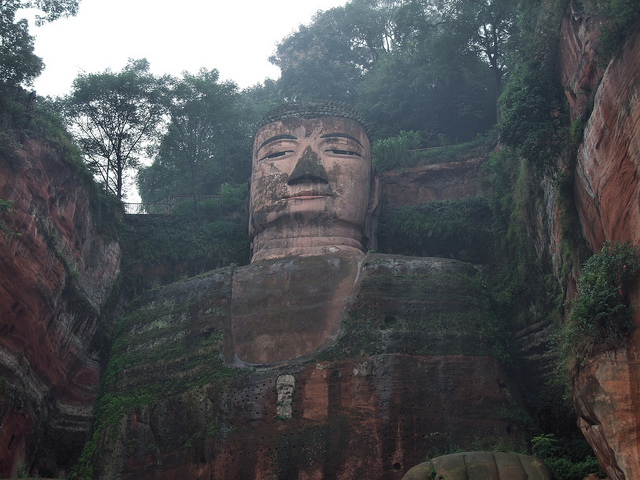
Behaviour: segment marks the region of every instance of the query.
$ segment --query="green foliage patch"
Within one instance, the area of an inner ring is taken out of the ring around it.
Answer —
[[[556,159],[562,151],[564,143],[564,131],[563,127],[564,101],[562,97],[562,90],[555,76],[555,70],[540,61],[529,61],[518,66],[519,71],[511,77],[501,98],[502,116],[499,123],[500,142],[514,149],[522,156],[531,161],[533,165],[541,169]]]
[[[13,202],[11,201],[4,200],[0,198],[0,215],[13,212],[12,207]],[[9,234],[20,235],[19,233],[11,231],[4,222],[0,220],[0,232],[9,233]]]
[[[599,464],[590,447],[582,437],[572,439],[562,438],[558,438],[553,434],[543,434],[533,437],[531,441],[531,454],[543,460],[551,470],[556,480],[581,480],[591,474],[596,474],[600,477],[605,476]]]
[[[199,290],[198,280],[194,279],[192,284],[183,291],[187,296],[183,299],[178,291],[169,296],[156,298],[152,291],[121,321],[102,383],[100,396],[94,407],[95,420],[90,437],[85,446],[78,467],[71,478],[90,479],[94,477],[96,464],[100,454],[100,449],[110,442],[118,441],[118,425],[128,414],[141,407],[152,407],[167,401],[195,388],[213,384],[215,391],[220,391],[231,378],[239,374],[238,370],[224,366],[221,358],[222,344],[222,322],[225,312],[217,306],[219,295],[225,295],[217,291]],[[217,427],[213,422],[208,429],[208,435],[215,435]],[[183,440],[184,435],[179,435],[171,441],[179,442]]]
[[[599,41],[605,54],[612,56],[616,54],[621,48],[626,40],[635,30],[640,19],[640,3],[636,0],[580,0],[586,12],[593,15],[603,20],[603,24],[601,28]]]
[[[248,189],[246,185],[233,187],[229,186],[223,190],[222,203],[201,202],[196,210],[192,201],[186,201],[178,204],[169,216],[129,216],[125,218],[123,270],[126,276],[126,284],[132,294],[138,294],[158,284],[170,283],[180,278],[187,278],[213,269],[232,264],[242,265],[249,263],[250,246],[247,226],[248,222]]]
[[[577,295],[568,305],[568,314],[561,332],[562,349],[565,363],[571,380],[575,378],[583,361],[590,356],[602,351],[624,346],[635,326],[632,317],[632,311],[629,306],[628,291],[630,287],[636,280],[640,271],[640,258],[636,249],[628,243],[614,244],[606,243],[600,252],[593,255],[584,266],[583,274],[578,283]]]
[[[379,220],[378,235],[379,249],[387,253],[396,253],[417,256],[438,256],[457,259],[474,263],[484,263],[490,259],[495,241],[492,225],[493,219],[488,200],[483,197],[470,197],[454,200],[434,201],[414,206],[407,206],[390,209],[383,209]]]
[[[417,154],[415,151],[420,147],[421,142],[419,133],[412,131],[401,131],[397,136],[391,137],[374,142],[372,146],[372,161],[378,172],[382,172],[394,169],[415,165]]]
[[[390,170],[458,161],[463,161],[486,156],[495,145],[496,141],[494,134],[479,135],[471,141],[455,145],[447,145],[440,147],[433,147],[421,150],[422,140],[418,132],[410,131],[401,131],[398,135],[375,141],[372,145],[372,161],[378,172],[382,173]]]
[[[560,2],[548,2],[542,6],[537,2],[522,2],[520,14],[521,31],[510,67],[511,72],[506,86],[499,100],[501,115],[498,122],[499,139],[502,144],[509,147],[529,161],[532,168],[541,171],[559,158],[565,146],[566,136],[566,101],[563,88],[557,78],[557,51],[561,20],[564,13],[564,4]]]

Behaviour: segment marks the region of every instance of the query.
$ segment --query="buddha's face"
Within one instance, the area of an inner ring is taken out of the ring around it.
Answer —
[[[364,227],[369,205],[371,173],[370,145],[363,127],[356,121],[344,118],[329,117],[318,119],[286,119],[265,125],[257,133],[254,143],[250,204],[250,234],[252,238],[269,229],[269,237],[281,235],[291,237],[290,241],[295,243],[295,237],[340,237],[346,230],[355,231],[360,235]]]

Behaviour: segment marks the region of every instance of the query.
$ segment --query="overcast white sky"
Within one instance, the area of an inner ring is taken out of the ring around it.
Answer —
[[[273,54],[277,43],[301,24],[308,24],[315,12],[346,4],[346,0],[180,0],[174,1],[142,0],[81,0],[78,16],[59,20],[40,27],[31,26],[30,31],[36,38],[35,53],[43,59],[46,65],[44,72],[34,83],[38,95],[55,96],[69,94],[72,82],[79,72],[102,72],[108,67],[117,72],[126,65],[128,58],[148,58],[153,73],[178,75],[185,70],[195,74],[202,67],[218,69],[223,80],[234,80],[241,89],[280,75],[279,69],[268,62],[268,57]]]

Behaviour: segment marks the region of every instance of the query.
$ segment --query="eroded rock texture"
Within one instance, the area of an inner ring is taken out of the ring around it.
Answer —
[[[407,205],[416,205],[434,200],[448,200],[476,196],[483,194],[481,186],[481,168],[484,160],[483,156],[469,160],[422,166],[390,171],[382,174],[380,179],[386,202],[390,208]]]
[[[0,158],[0,198],[13,201],[13,212],[3,215],[2,220],[12,233],[0,233],[0,420],[0,476],[12,476],[20,463],[54,474],[57,465],[69,465],[80,450],[91,422],[91,408],[97,396],[100,376],[98,352],[100,345],[100,314],[119,272],[121,253],[117,243],[96,233],[88,195],[75,170],[64,163],[55,151],[36,142],[29,142],[12,158]]]
[[[593,110],[586,123],[583,142],[579,148],[575,182],[576,201],[586,240],[594,251],[599,250],[605,241],[620,242],[628,240],[637,245],[640,241],[639,171],[640,155],[640,30],[629,38],[621,53],[611,60],[604,70],[595,52],[595,41],[600,27],[588,18],[576,15],[566,18],[563,27],[562,53],[563,79],[571,105],[572,118],[579,118],[593,95]],[[610,479],[616,480],[640,478],[640,444],[638,435],[640,407],[638,358],[640,351],[640,337],[636,332],[628,345],[613,352],[603,353],[592,358],[582,367],[575,386],[574,399],[579,415],[579,424],[596,453],[601,464]],[[639,305],[637,291],[633,302],[637,313]],[[636,323],[640,323],[640,316],[636,313]]]
[[[490,334],[492,318],[470,266],[451,260],[378,255],[368,255],[362,264],[354,299],[344,318],[341,335],[327,347],[316,350],[315,357],[253,367],[232,366],[223,362],[234,350],[232,303],[238,280],[249,278],[243,270],[259,268],[260,262],[235,271],[224,269],[148,293],[128,314],[115,346],[107,375],[107,394],[98,402],[99,419],[95,463],[98,478],[146,479],[225,478],[259,479],[274,478],[400,479],[407,469],[421,462],[430,451],[444,451],[452,445],[469,449],[498,444],[520,445],[523,440],[517,418],[520,404],[516,387],[496,358],[496,344]],[[313,266],[306,265],[308,275],[329,290],[343,279],[314,274]],[[286,278],[300,259],[278,260]],[[282,311],[288,308],[286,297],[279,299]]]

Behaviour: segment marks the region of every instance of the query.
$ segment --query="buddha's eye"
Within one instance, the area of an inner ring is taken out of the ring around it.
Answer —
[[[338,155],[342,155],[355,156],[362,157],[359,153],[347,150],[335,149],[329,149],[324,152],[331,154]]]
[[[292,151],[278,151],[265,156],[262,160],[269,159],[274,159],[285,155],[289,153],[292,153]]]

